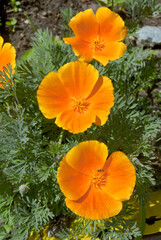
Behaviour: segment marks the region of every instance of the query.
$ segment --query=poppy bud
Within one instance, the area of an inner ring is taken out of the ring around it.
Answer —
[[[29,188],[27,185],[22,184],[21,186],[20,184],[19,191],[22,197],[28,192]]]

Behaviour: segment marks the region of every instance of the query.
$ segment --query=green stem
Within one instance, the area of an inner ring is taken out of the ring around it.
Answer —
[[[92,224],[94,224],[93,228],[93,232],[97,231],[96,230],[96,221],[94,219],[94,223]]]
[[[142,238],[144,234],[146,223],[146,207],[140,204],[140,226],[141,236],[135,238],[134,240],[142,240]]]
[[[32,27],[35,32],[37,31],[37,28],[36,27],[28,15],[26,11],[24,11],[24,14],[28,20]]]
[[[63,138],[64,130],[62,130],[59,137],[58,144],[61,145],[62,143]]]
[[[81,231],[76,235],[74,236],[77,237],[82,234],[82,233],[86,228],[90,222],[91,220],[90,219],[88,220],[87,221],[85,225]]]
[[[114,7],[114,0],[112,0],[112,7],[111,7],[113,11]]]

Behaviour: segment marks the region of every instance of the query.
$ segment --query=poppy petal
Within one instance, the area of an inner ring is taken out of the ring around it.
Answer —
[[[65,196],[73,200],[76,200],[86,193],[90,186],[90,177],[87,175],[80,173],[82,172],[77,171],[67,164],[66,159],[66,157],[64,157],[61,161],[59,166],[57,176],[57,180],[59,184],[61,190]]]
[[[63,83],[66,90],[69,94],[72,97],[81,98],[85,98],[88,96],[95,84],[98,79],[99,74],[97,70],[90,64],[84,63],[85,62],[74,61],[76,62],[71,62],[66,64],[59,69],[58,73],[60,78]]]
[[[92,124],[95,120],[94,112],[93,114],[92,111],[88,111],[84,113],[75,112],[74,110],[66,110],[58,115],[55,122],[58,126],[63,128],[64,129],[68,130],[70,132],[74,133],[74,134],[86,131]]]
[[[107,173],[107,182],[105,187],[109,195],[117,200],[123,201],[129,199],[133,191],[135,185],[136,177],[135,173],[135,169],[133,165],[128,158],[124,153],[118,151],[111,154],[109,158],[107,160],[105,165],[103,169],[108,172]]]
[[[78,145],[74,147],[68,152],[66,156],[66,160],[67,164],[77,171],[81,172],[80,173],[88,175],[94,173],[99,169],[101,169],[104,165],[106,161],[106,159],[108,155],[108,150],[106,145],[97,141],[93,140],[89,141],[87,141],[79,143]]]
[[[108,62],[110,60],[115,60],[122,57],[124,54],[127,48],[125,44],[121,42],[107,42],[105,46],[102,50],[103,51],[95,51],[93,54],[93,58],[101,63],[105,66]]]
[[[99,78],[87,100],[89,99],[93,104],[93,112],[94,112],[96,116],[95,123],[97,125],[103,125],[107,120],[109,113],[110,115],[110,110],[114,104],[114,100],[113,87],[111,80],[107,77],[105,76],[103,76]]]
[[[99,31],[99,23],[97,21],[96,17],[93,12],[92,9],[88,9],[84,11],[79,13],[70,20],[69,25],[77,37],[78,37],[87,41],[91,38],[91,36],[97,35]]]
[[[0,51],[2,47],[4,41],[2,37],[0,35]]]
[[[83,196],[79,199],[75,201],[71,200],[67,198],[65,199],[66,205],[69,209],[78,215],[85,218],[95,220],[107,218],[117,215],[121,210],[122,208],[122,202],[116,200],[109,196],[107,192],[100,189],[97,189],[93,186],[91,186],[84,196]]]
[[[0,71],[2,71],[3,67],[7,67],[7,64],[11,63],[9,64],[11,64],[13,73],[14,73],[14,71],[16,64],[15,57],[16,59],[16,53],[15,48],[9,43],[5,43],[2,47],[3,41],[2,37],[0,40],[0,60],[1,58],[0,63]]]
[[[68,38],[65,38],[63,39],[66,44],[70,44],[71,45],[74,52],[78,59],[81,61],[89,62],[93,60],[92,56],[93,50],[89,47],[89,43],[88,42],[83,40],[78,37],[72,37]]]
[[[44,116],[49,119],[54,118],[61,112],[65,110],[68,105],[69,99],[67,92],[65,90],[64,86],[61,81],[57,73],[54,72],[48,73],[42,81],[38,89],[37,94],[37,98],[39,106],[40,109]]]
[[[98,21],[100,24],[100,36],[105,37],[106,37],[108,42],[112,42],[119,41],[123,40],[126,36],[127,34],[127,29],[121,17],[116,13],[112,11],[109,8],[103,7],[98,8],[98,9],[96,13],[96,17]]]

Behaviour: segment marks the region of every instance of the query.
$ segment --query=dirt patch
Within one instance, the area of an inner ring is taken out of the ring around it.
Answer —
[[[61,25],[63,21],[60,13],[62,9],[68,8],[72,8],[75,13],[81,11],[83,11],[88,8],[92,8],[95,12],[98,6],[94,0],[21,0],[21,4],[17,13],[13,11],[10,5],[11,0],[1,0],[0,7],[0,13],[2,25],[0,27],[0,33],[6,41],[12,43],[16,49],[18,59],[24,52],[30,48],[30,44],[31,40],[34,35],[34,30],[27,18],[26,15],[27,14],[37,29],[44,29],[48,28],[49,31],[52,32],[53,36],[57,35],[62,37],[62,30]],[[144,25],[157,26],[161,26],[161,14],[155,17],[145,18],[142,23]],[[11,28],[6,27],[5,22],[11,18],[15,18],[17,20],[17,24],[15,26],[14,32],[11,31]],[[124,19],[127,17],[125,16],[122,18]]]
[[[0,15],[2,20],[2,25],[0,28],[0,33],[6,41],[11,42],[16,49],[18,59],[26,50],[30,48],[31,37],[32,38],[34,34],[34,30],[27,18],[26,15],[27,14],[37,29],[44,29],[48,28],[49,31],[52,32],[53,36],[57,35],[62,37],[62,30],[61,26],[62,22],[61,13],[60,15],[61,9],[72,8],[74,12],[79,12],[91,7],[91,4],[96,5],[93,0],[34,0],[21,0],[21,4],[18,12],[13,12],[9,0],[2,0],[1,5]],[[13,17],[17,19],[17,23],[15,26],[15,30],[12,34],[11,29],[10,29],[5,26],[5,21]]]

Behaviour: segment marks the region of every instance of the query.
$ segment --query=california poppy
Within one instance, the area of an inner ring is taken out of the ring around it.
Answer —
[[[108,218],[116,215],[122,210],[122,201],[129,199],[134,189],[136,178],[135,173],[135,169],[133,165],[125,154],[119,151],[112,153],[106,161],[108,154],[108,150],[105,144],[97,141],[86,141],[80,143],[74,147],[65,155],[61,161],[58,169],[57,178],[60,188],[66,198],[65,201],[68,208],[76,214],[86,218],[94,220]]]
[[[100,77],[98,72],[92,65],[82,62],[77,61],[75,62],[71,62],[66,64],[59,69],[58,73],[54,72],[49,73],[42,81],[38,89],[37,94],[37,98],[40,109],[44,116],[49,119],[56,118],[55,123],[60,127],[69,131],[73,133],[77,133],[82,132],[86,130],[94,123],[97,125],[103,125],[107,120],[111,108],[114,104],[113,86],[111,81],[108,77],[104,76]]]
[[[2,39],[4,38],[0,37],[0,71],[3,71],[4,66],[5,68],[10,63],[12,67],[12,71],[14,74],[14,70],[16,65],[15,57],[16,59],[16,53],[15,49],[10,43],[6,43],[3,45],[4,40]],[[0,88],[3,88],[2,84],[0,84]]]
[[[122,41],[126,37],[127,33],[127,29],[121,17],[116,13],[112,11],[106,7],[100,7],[97,11],[95,16],[91,8],[79,13],[74,17],[73,17],[69,23],[70,28],[72,29],[75,35],[74,37],[64,38],[65,43],[70,44],[72,47],[74,52],[79,60],[89,62],[95,59],[101,63],[105,66],[109,60],[114,60],[119,58],[123,56],[126,50],[126,46]]]

